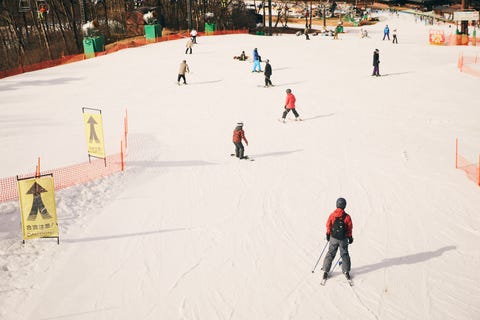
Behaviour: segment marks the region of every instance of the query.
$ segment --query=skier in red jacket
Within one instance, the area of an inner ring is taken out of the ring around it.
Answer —
[[[234,130],[233,135],[233,142],[235,146],[235,156],[240,159],[245,159],[248,157],[244,156],[244,147],[242,143],[242,139],[246,144],[248,147],[248,141],[245,136],[245,133],[243,129],[243,123],[239,122]]]
[[[353,228],[353,224],[350,215],[345,212],[346,202],[345,198],[339,198],[336,202],[337,209],[329,215],[326,225],[326,240],[329,241],[329,248],[324,261],[322,269],[324,272],[323,278],[326,279],[330,270],[334,258],[337,252],[338,248],[340,248],[340,254],[342,261],[342,271],[347,279],[350,280],[350,274],[351,262],[347,246],[353,242],[352,232]]]
[[[295,104],[296,100],[295,96],[290,92],[292,92],[291,89],[286,89],[286,92],[287,94],[284,109],[285,109],[282,116],[282,122],[286,123],[285,122],[286,117],[290,110],[291,111],[292,111],[295,116],[295,120],[302,120],[297,112],[295,108]]]

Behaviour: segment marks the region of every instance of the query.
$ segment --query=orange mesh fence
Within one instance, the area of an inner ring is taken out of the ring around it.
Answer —
[[[120,153],[107,156],[106,159],[91,158],[89,162],[74,165],[56,169],[40,171],[40,160],[38,160],[35,173],[18,175],[19,178],[32,177],[42,174],[53,174],[55,186],[55,190],[58,190],[102,178],[117,172],[124,171],[126,154],[126,145],[128,130],[128,114],[124,119],[124,133],[120,145]],[[17,177],[0,178],[0,203],[6,201],[18,199]]]
[[[106,157],[106,167],[104,159],[95,159],[89,162],[57,169],[40,171],[43,174],[53,174],[55,186],[55,190],[66,188],[77,184],[81,184],[113,174],[113,173],[121,171],[123,166],[122,154],[117,154]],[[0,202],[18,199],[17,177],[0,178]],[[19,175],[19,178],[36,176],[34,172],[30,174]]]
[[[458,152],[458,140],[457,138],[456,147],[456,168],[461,170],[465,172],[468,179],[474,182],[478,185],[480,186],[480,157],[479,155],[478,163],[473,163],[469,161],[463,156]]]
[[[22,65],[16,68],[8,70],[0,71],[0,79],[11,76],[17,75],[22,73],[34,71],[83,60],[86,58],[84,54],[75,54],[77,55],[64,56],[58,59],[50,60],[24,66]],[[179,39],[189,37],[189,33],[178,33],[176,34],[170,34],[148,41],[145,38],[119,42],[109,46],[105,51],[96,53],[95,56],[101,56],[115,52],[120,50],[142,46],[153,43]],[[248,29],[242,29],[240,30],[233,30],[215,31],[207,33],[197,33],[200,36],[223,35],[248,33]]]

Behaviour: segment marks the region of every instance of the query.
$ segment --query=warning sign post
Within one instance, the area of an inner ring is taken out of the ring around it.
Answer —
[[[59,245],[59,237],[55,193],[53,174],[49,174],[41,176],[26,178],[17,178],[17,182],[18,186],[23,236],[23,241],[38,238],[56,238]]]
[[[89,161],[91,157],[100,158],[105,160],[105,167],[106,165],[106,155],[104,142],[103,129],[103,122],[102,117],[101,110],[97,109],[86,108],[82,108],[86,138],[88,149]],[[86,112],[86,110],[95,111],[93,112]]]

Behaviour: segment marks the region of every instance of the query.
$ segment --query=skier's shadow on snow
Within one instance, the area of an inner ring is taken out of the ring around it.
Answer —
[[[389,267],[403,265],[408,265],[420,263],[440,256],[444,253],[448,251],[456,249],[456,246],[445,246],[447,247],[440,248],[434,251],[430,251],[413,254],[399,257],[384,259],[380,262],[374,264],[358,267],[360,268],[353,268],[355,275],[358,275],[368,273],[375,271],[379,269],[383,269]]]
[[[189,86],[194,85],[198,85],[207,84],[221,82],[224,80],[222,79],[218,80],[207,81],[199,82],[191,82],[187,85]]]
[[[84,78],[74,77],[60,77],[62,78],[58,78],[46,80],[35,80],[37,81],[28,80],[12,82],[6,81],[5,84],[0,85],[0,91],[15,90],[21,89],[25,86],[48,86],[60,84],[65,84],[70,82],[82,80]]]
[[[303,151],[303,149],[296,149],[298,150],[286,151],[273,152],[269,153],[257,154],[252,155],[252,157],[257,158],[267,157],[272,156],[281,156],[297,152]]]
[[[303,118],[303,122],[304,121],[312,120],[320,118],[333,116],[336,113],[331,113],[329,114],[319,115],[311,117],[305,118]]]
[[[174,228],[172,229],[168,229],[148,231],[142,232],[123,234],[103,236],[91,237],[72,239],[63,239],[60,241],[70,243],[75,243],[95,241],[101,241],[117,239],[121,238],[138,237],[164,233],[174,232],[181,231],[190,230],[190,228]]]
[[[389,76],[401,75],[410,73],[412,72],[398,72],[394,73],[386,73],[381,75],[382,77]]]
[[[217,165],[214,163],[197,160],[191,160],[187,161],[127,161],[126,164],[130,166],[137,167],[189,167],[196,166]]]
[[[297,81],[299,82],[295,82],[285,83],[275,84],[276,87],[281,87],[294,85],[299,84],[305,82],[303,81]]]

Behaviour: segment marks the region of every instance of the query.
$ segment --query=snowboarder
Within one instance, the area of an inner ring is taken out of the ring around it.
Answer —
[[[392,34],[393,38],[392,43],[397,43],[398,45],[397,33],[397,29],[394,29]]]
[[[189,51],[189,53],[192,54],[192,49],[194,42],[193,43],[193,38],[191,38],[187,41],[186,45],[186,49],[185,53],[186,55]]]
[[[260,56],[258,52],[257,48],[254,48],[253,55],[253,59],[254,63],[252,72],[262,72],[261,67],[261,63],[260,65],[261,60]]]
[[[373,67],[374,67],[373,71],[372,76],[380,76],[379,71],[379,62],[380,64],[379,55],[379,50],[377,49],[376,48],[373,54]]]
[[[271,83],[270,77],[272,74],[272,69],[270,63],[269,65],[269,61],[267,58],[264,70],[265,82],[265,87],[272,86],[273,86],[272,81]]]
[[[248,157],[244,156],[244,147],[242,143],[242,139],[246,144],[248,147],[248,141],[245,136],[245,133],[243,129],[243,123],[239,122],[235,128],[233,132],[233,142],[235,146],[235,156],[240,159],[245,159]]]
[[[177,79],[177,84],[180,85],[180,80],[183,79],[183,83],[186,85],[187,84],[185,76],[185,73],[189,73],[190,72],[188,64],[187,65],[186,60],[183,60],[181,64],[180,63],[179,71]]]
[[[333,260],[334,259],[338,249],[340,249],[340,256],[342,260],[342,271],[347,279],[350,280],[350,276],[351,262],[348,250],[348,245],[353,243],[353,239],[352,235],[353,225],[350,215],[344,211],[346,206],[346,200],[343,198],[338,198],[336,202],[336,209],[330,214],[326,224],[326,240],[329,241],[329,246],[328,251],[325,257],[322,269],[324,272],[323,279],[327,279]]]
[[[291,89],[286,89],[286,99],[284,109],[285,109],[282,116],[282,122],[285,123],[286,117],[289,112],[292,111],[295,116],[295,120],[302,120],[297,112],[295,108],[295,104],[296,100],[295,96],[291,93]]]
[[[387,39],[390,40],[390,36],[389,35],[390,31],[388,25],[386,25],[386,27],[384,29],[384,36],[382,40],[385,40],[385,37],[389,38]]]

